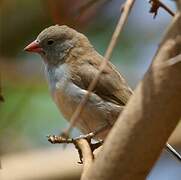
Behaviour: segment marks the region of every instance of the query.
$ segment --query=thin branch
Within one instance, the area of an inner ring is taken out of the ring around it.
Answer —
[[[175,157],[180,163],[181,161],[181,156],[171,145],[167,143],[166,146],[166,148],[167,152],[168,152],[173,155],[174,159]]]
[[[133,0],[128,0],[125,2],[126,3],[122,5],[120,9],[121,13],[121,15],[117,25],[113,34],[110,42],[107,49],[105,54],[104,56],[107,61],[110,59],[114,48],[115,48],[116,45],[120,34],[121,33],[126,22],[128,18],[128,16],[135,1]]]
[[[167,6],[162,2],[160,1],[159,0],[160,6],[161,7],[168,12],[171,16],[175,16],[175,13]]]
[[[93,159],[93,154],[91,150],[90,146],[87,140],[85,139],[80,139],[76,141],[78,147],[81,151],[83,159],[83,171],[81,177],[81,179],[84,179],[86,174],[87,174],[87,170],[88,171],[90,166],[92,165]]]
[[[54,136],[52,136],[50,135],[46,137],[48,137],[48,141],[54,144],[70,144],[70,143],[75,145],[75,146],[78,151],[80,159],[80,163],[83,163],[84,166],[83,169],[82,177],[84,177],[84,174],[88,172],[87,171],[91,165],[93,160],[93,150],[96,149],[95,145],[97,144],[91,144],[91,140],[88,136],[88,138],[81,137],[75,138],[66,138],[59,136],[52,135]],[[98,145],[97,149],[99,147]]]
[[[157,68],[167,68],[167,67],[176,65],[180,63],[181,63],[181,54],[177,55],[179,56],[174,57],[163,63],[162,61],[160,64],[159,64],[154,65],[159,67]]]
[[[100,70],[99,71],[93,80],[90,84],[87,91],[88,91],[86,95],[82,98],[82,100],[78,106],[76,110],[72,116],[70,122],[70,124],[68,128],[64,133],[65,135],[69,134],[78,119],[78,118],[83,110],[83,108],[85,105],[92,92],[98,81],[100,76],[107,64],[111,56],[113,50],[117,42],[119,35],[122,31],[127,19],[131,9],[135,1],[136,0],[127,0],[124,5],[124,7],[122,11],[122,13],[119,20],[114,32],[111,40],[107,50],[105,54],[105,58],[102,62],[100,66]]]
[[[172,16],[176,15],[175,14],[171,9],[162,2],[158,0],[150,0],[149,3],[151,4],[150,13],[153,13],[154,15],[154,19],[156,17],[158,13],[158,9],[161,7],[162,8],[166,11]]]

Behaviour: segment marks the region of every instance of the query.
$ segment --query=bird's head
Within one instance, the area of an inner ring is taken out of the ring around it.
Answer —
[[[69,27],[64,25],[60,26],[59,25],[55,25],[47,28],[42,31],[37,37],[35,41],[34,41],[24,48],[25,51],[39,53],[43,58],[45,62],[46,63],[51,64],[55,64],[63,63],[66,57],[72,48],[76,47],[80,48],[85,46],[89,46],[89,43],[87,38],[82,34]]]

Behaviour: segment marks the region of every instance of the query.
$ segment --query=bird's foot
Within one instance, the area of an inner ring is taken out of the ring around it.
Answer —
[[[86,139],[90,145],[92,151],[93,151],[99,147],[103,144],[103,140],[99,140],[99,141],[95,143],[91,143],[91,139],[94,137],[94,133],[92,132],[93,133],[89,133],[85,135],[81,135],[75,138],[65,138],[61,136],[52,135],[48,135],[47,137],[49,142],[53,144],[67,144],[72,143],[74,144],[77,140],[82,139]]]
[[[93,155],[94,150],[98,148],[103,144],[103,140],[99,140],[98,142],[92,143],[91,140],[94,136],[94,135],[93,131],[92,133],[89,133],[85,135],[81,135],[75,138],[67,138],[60,136],[52,135],[48,135],[47,137],[49,142],[51,142],[53,144],[65,144],[65,145],[70,143],[74,144],[77,150],[78,150],[80,161],[77,163],[82,164],[83,162],[83,157],[81,149],[79,147],[77,142],[81,139],[86,139],[92,152]]]

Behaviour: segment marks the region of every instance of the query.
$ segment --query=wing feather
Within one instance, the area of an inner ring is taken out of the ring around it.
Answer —
[[[132,91],[121,74],[120,74],[110,62],[109,61],[106,67],[100,76],[100,77],[96,86],[93,92],[105,100],[119,105],[125,105],[132,94]],[[73,82],[80,87],[84,89],[87,89],[89,85],[99,71],[99,67],[101,62],[101,60],[94,60],[88,59],[80,62],[84,62],[78,67],[80,68],[73,71],[78,73],[74,73],[74,77],[72,79]]]

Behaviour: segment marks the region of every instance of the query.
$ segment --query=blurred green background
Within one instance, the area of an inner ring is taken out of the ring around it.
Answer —
[[[91,3],[87,0],[12,0],[0,0],[0,67],[2,91],[5,99],[5,103],[0,103],[0,150],[1,154],[5,154],[24,151],[37,148],[53,146],[47,142],[46,134],[57,134],[67,126],[66,122],[58,111],[50,96],[44,73],[44,67],[40,57],[34,54],[29,54],[23,51],[23,48],[29,43],[36,38],[40,31],[53,24],[65,24],[70,26],[87,35],[91,42],[99,52],[103,55],[107,47],[120,14],[120,5],[125,1],[121,0],[98,0]],[[116,47],[113,53],[112,62],[116,65],[120,72],[122,72],[133,89],[136,85],[143,76],[148,67],[166,28],[172,18],[165,11],[161,10],[155,20],[149,12],[150,5],[147,0],[143,1],[137,1],[132,11],[127,23]],[[173,180],[178,179],[181,175],[178,171],[174,171],[175,176],[162,173],[158,169],[165,166],[161,163],[155,171],[154,177],[162,177],[157,179],[165,179],[169,177]],[[171,8],[175,10],[174,2],[168,0],[164,2]],[[161,162],[165,161],[165,158],[173,163],[174,160],[166,155]],[[174,143],[179,147],[178,138],[173,138]],[[77,135],[78,131],[74,130],[73,136]],[[154,179],[151,174],[150,179]]]

